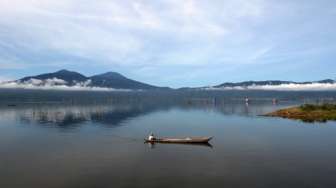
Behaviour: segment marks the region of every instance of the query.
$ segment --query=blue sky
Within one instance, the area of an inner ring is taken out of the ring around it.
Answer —
[[[63,68],[77,71],[87,75],[91,75],[108,71],[116,71],[130,78],[156,85],[173,87],[213,85],[228,81],[260,80],[273,79],[301,81],[317,80],[327,78],[336,79],[336,1],[316,0],[215,0],[208,1],[200,0],[99,0],[0,0],[0,80],[16,79],[24,76],[56,71]]]

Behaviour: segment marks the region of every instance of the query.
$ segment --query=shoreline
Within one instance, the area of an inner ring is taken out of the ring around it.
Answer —
[[[306,104],[304,105],[298,106],[282,109],[269,113],[263,115],[263,116],[274,117],[280,117],[288,119],[300,120],[304,122],[319,122],[336,121],[336,105],[334,104],[326,104],[318,105]]]

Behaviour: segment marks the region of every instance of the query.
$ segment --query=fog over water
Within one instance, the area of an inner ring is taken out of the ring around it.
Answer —
[[[84,82],[78,82],[72,86],[67,86],[66,81],[56,78],[51,79],[42,80],[36,79],[31,79],[27,81],[23,82],[14,81],[6,82],[0,82],[0,88],[5,89],[24,89],[47,90],[51,90],[72,91],[133,91],[129,89],[119,89],[100,87],[93,87],[89,86],[92,80],[88,80]],[[259,90],[264,91],[262,90],[277,91],[336,91],[336,83],[289,83],[291,84],[269,85],[254,85],[243,87],[239,86],[233,87],[221,87],[217,88],[213,87],[207,87],[203,89],[208,90]]]

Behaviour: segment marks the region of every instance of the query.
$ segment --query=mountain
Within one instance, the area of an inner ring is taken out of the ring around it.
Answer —
[[[288,84],[293,83],[295,82],[287,81],[271,80],[267,80],[269,81],[249,81],[233,83],[231,82],[227,82],[213,87],[245,87],[255,85],[259,86],[264,85],[275,85]]]
[[[42,74],[34,76],[30,76],[14,81],[1,83],[0,87],[5,88],[34,88],[59,89],[118,89],[141,90],[166,90],[171,88],[154,86],[149,84],[130,79],[116,72],[108,72],[92,76],[86,76],[77,72],[66,70],[65,69],[51,73]],[[178,90],[189,91],[206,89],[204,90],[213,89],[251,89],[256,90],[260,89],[277,90],[336,90],[336,81],[331,79],[324,79],[326,80],[303,82],[285,81],[277,80],[255,81],[233,82],[226,82],[218,85],[205,87],[188,87],[180,88]]]
[[[159,87],[151,85],[130,79],[118,73],[114,72],[109,72],[102,74],[92,76],[88,77],[76,72],[67,70],[64,69],[53,73],[40,74],[40,75],[25,77],[14,82],[21,84],[29,84],[35,86],[67,86],[72,87],[70,86],[93,87],[102,88],[125,89],[143,90],[164,89],[169,89],[166,87]]]
[[[330,79],[326,79],[324,80],[317,81],[311,82],[302,82],[286,81],[276,80],[258,81],[253,81],[235,82],[237,83],[230,82],[226,82],[222,84],[211,87],[213,88],[226,88],[241,87],[246,88],[250,86],[276,86],[292,84],[301,85],[307,85],[315,83],[324,84],[332,84],[336,83],[335,80]]]
[[[72,86],[77,84],[79,82],[83,82],[87,81],[88,78],[85,76],[81,74],[76,72],[70,71],[64,69],[53,73],[51,73],[42,74],[35,76],[30,76],[17,80],[20,82],[28,82],[33,79],[38,80],[44,81],[45,80],[55,80],[55,78],[61,80],[66,81],[64,82],[60,81],[59,84],[63,83],[68,86]],[[43,83],[42,81],[41,84]]]
[[[91,79],[91,85],[97,87],[109,88],[122,89],[147,89],[145,90],[164,88],[154,86],[140,82],[130,79],[129,79],[118,73],[114,72],[109,72],[102,74],[93,76],[88,79]]]
[[[330,79],[327,79],[318,81],[316,82],[320,83],[327,83],[332,84],[336,83],[335,80]]]

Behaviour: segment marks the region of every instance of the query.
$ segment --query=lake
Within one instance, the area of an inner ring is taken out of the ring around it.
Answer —
[[[211,91],[141,92],[78,92],[11,90],[0,90],[0,187],[6,188],[27,187],[37,188],[70,187],[191,187],[263,187],[267,188],[288,187],[298,188],[303,187],[336,187],[335,175],[336,171],[336,122],[318,123],[308,123],[287,119],[259,116],[278,109],[308,102],[313,103],[329,101],[335,102],[336,92],[293,92],[239,91]],[[163,137],[204,136],[214,136],[209,145],[146,144],[143,140],[151,132]],[[246,105],[244,97],[250,97],[250,102]],[[279,101],[276,103],[271,102],[275,97]]]

